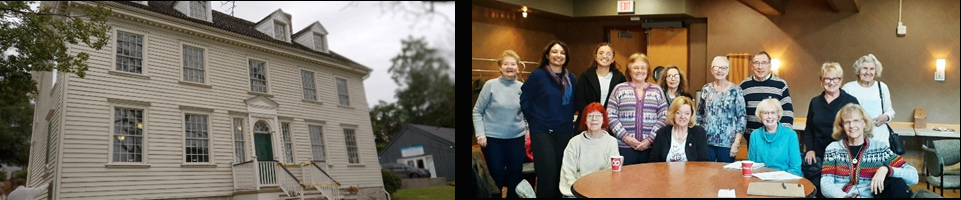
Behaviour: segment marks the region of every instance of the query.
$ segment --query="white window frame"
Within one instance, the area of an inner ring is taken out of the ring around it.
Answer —
[[[288,41],[288,39],[290,34],[287,27],[287,23],[279,21],[280,20],[274,20],[273,22],[273,26],[272,30],[273,30],[274,39],[275,39],[283,41]],[[281,36],[277,36],[277,26],[280,26],[282,30],[283,31]]]
[[[301,96],[304,100],[311,101],[319,101],[318,88],[318,81],[317,74],[314,70],[301,69],[300,72],[301,80],[302,96]],[[305,79],[304,78],[303,74],[304,72],[308,72],[312,74],[312,84],[314,93],[313,95],[314,99],[309,99],[305,97],[307,97],[306,90],[308,88],[305,88],[303,83]]]
[[[335,84],[334,83],[337,101],[339,106],[347,107],[351,107],[350,102],[351,102],[350,97],[350,92],[349,90],[350,86],[349,82],[347,78],[337,76],[337,77],[334,78]],[[347,103],[345,104],[342,102],[340,102],[340,96],[339,85],[338,80],[342,80],[340,79],[344,80],[345,94],[347,97]]]
[[[317,51],[327,52],[326,51],[327,47],[326,40],[326,36],[322,34],[315,32],[314,32],[312,37],[313,45]],[[317,36],[319,36],[320,42],[321,43],[319,47],[317,46],[318,38]]]
[[[106,167],[149,167],[149,124],[150,120],[149,118],[150,108],[149,110],[150,103],[146,102],[114,99],[108,99],[109,105],[109,114],[110,121],[107,123],[109,128],[108,133],[108,155],[106,159]],[[114,146],[113,139],[115,137],[114,129],[114,125],[116,113],[116,108],[139,109],[143,111],[142,127],[141,162],[114,162],[113,159],[114,152],[113,147]]]
[[[307,125],[308,140],[311,146],[311,161],[327,162],[329,160],[328,151],[328,145],[326,143],[328,140],[324,133],[325,125],[318,123],[308,123]],[[313,139],[312,133],[310,131],[311,126],[319,127],[320,133],[320,143],[322,144],[316,145],[321,147],[321,152],[322,150],[323,155],[321,155],[323,159],[317,160],[317,155],[314,154],[314,149],[313,149],[315,145]]]
[[[248,64],[246,77],[248,83],[247,92],[253,94],[264,94],[271,97],[272,88],[271,90],[270,68],[270,62],[266,59],[257,58],[253,57],[247,57],[247,64]],[[250,77],[250,61],[252,60],[264,62],[265,83],[266,92],[253,91],[253,86]]]
[[[190,17],[198,19],[208,21],[212,21],[208,19],[209,17],[210,9],[210,5],[209,1],[188,1],[188,6],[187,15]],[[201,6],[203,6],[203,10],[202,8],[201,11],[202,18],[197,18],[196,16],[192,16],[194,15],[193,10],[194,12],[194,2],[200,2]]]
[[[231,140],[234,164],[239,163],[245,162],[248,156],[247,153],[247,141],[248,141],[246,132],[249,130],[246,126],[247,124],[247,118],[242,116],[233,115],[229,117],[231,124]],[[237,126],[233,121],[237,119],[242,120],[239,129],[241,136],[245,139],[238,141],[236,136]],[[239,147],[241,151],[242,149],[239,162],[237,159],[238,153],[237,151]],[[237,146],[237,142],[242,142],[240,147]]]
[[[280,121],[281,133],[281,141],[284,158],[286,163],[296,163],[296,148],[293,141],[292,125],[291,121]]]
[[[213,117],[213,109],[198,108],[185,106],[181,106],[180,121],[179,119],[181,128],[180,133],[181,151],[181,156],[180,161],[182,162],[181,167],[216,167],[215,162],[215,146],[212,139],[215,134],[212,127],[214,127],[212,115]],[[186,162],[187,155],[186,148],[187,147],[186,140],[186,115],[207,115],[207,148],[208,162]]]
[[[345,145],[345,149],[347,154],[348,165],[358,165],[362,164],[360,156],[358,143],[357,138],[357,128],[353,127],[348,127],[343,129]],[[348,129],[352,131],[354,145],[354,149],[356,156],[357,163],[351,163],[350,160],[351,155],[350,154],[351,149],[350,144],[348,140],[347,133]]]
[[[118,28],[118,26],[114,26],[114,28],[111,33],[112,33],[111,48],[111,55],[110,66],[108,69],[109,74],[145,79],[150,79],[149,68],[149,38],[149,34],[147,32],[124,28]],[[119,35],[119,32],[124,32],[132,34],[139,35],[143,37],[142,42],[141,73],[136,73],[118,70],[116,65],[117,59],[117,55],[118,43],[117,39]]]
[[[180,45],[179,52],[180,58],[179,63],[180,67],[179,74],[179,83],[186,85],[198,86],[200,87],[211,88],[210,77],[209,53],[209,48],[204,45],[200,45],[195,43],[189,42],[181,42]],[[203,64],[203,73],[204,71],[203,78],[204,82],[199,82],[189,81],[185,79],[184,74],[184,69],[187,67],[184,64],[185,57],[184,56],[184,48],[188,48],[187,47],[200,49],[202,50]]]

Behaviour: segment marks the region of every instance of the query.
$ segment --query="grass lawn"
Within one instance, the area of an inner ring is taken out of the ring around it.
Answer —
[[[448,186],[436,186],[419,188],[405,189],[401,189],[394,193],[392,197],[395,200],[443,200],[454,199],[455,193],[454,186]]]

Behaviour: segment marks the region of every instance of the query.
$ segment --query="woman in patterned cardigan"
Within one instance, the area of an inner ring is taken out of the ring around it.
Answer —
[[[822,194],[829,198],[870,198],[874,197],[901,198],[909,197],[911,192],[907,185],[915,185],[918,180],[917,169],[909,164],[900,156],[892,152],[886,143],[882,143],[872,139],[872,127],[864,124],[872,122],[865,110],[856,104],[848,104],[839,111],[834,122],[834,130],[832,137],[838,140],[829,144],[825,151],[821,182]]]

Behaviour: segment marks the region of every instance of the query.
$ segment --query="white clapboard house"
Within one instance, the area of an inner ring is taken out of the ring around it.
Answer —
[[[70,73],[32,72],[40,92],[34,95],[36,103],[30,155],[28,186],[35,187],[52,182],[54,186],[37,199],[300,199],[387,198],[384,190],[362,81],[371,73],[370,69],[328,49],[328,31],[317,21],[296,32],[291,28],[292,16],[278,9],[255,23],[212,10],[209,1],[122,1],[103,3],[113,11],[108,19],[110,41],[102,50],[94,50],[82,45],[69,46],[69,53],[87,52],[89,66],[84,79]],[[42,2],[41,6],[62,14],[80,14],[80,6],[94,4],[84,1]]]

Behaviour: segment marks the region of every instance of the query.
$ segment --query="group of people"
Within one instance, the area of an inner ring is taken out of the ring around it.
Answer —
[[[667,66],[655,83],[650,82],[652,70],[649,59],[645,54],[635,53],[629,56],[623,75],[614,59],[615,53],[609,43],[598,44],[593,53],[594,61],[578,78],[568,70],[569,49],[563,41],[551,41],[540,55],[540,66],[531,72],[525,83],[517,80],[520,55],[508,49],[498,58],[501,76],[486,82],[474,107],[473,118],[478,144],[482,147],[492,176],[499,187],[508,186],[507,197],[517,197],[514,187],[520,182],[524,150],[524,136],[529,134],[537,178],[536,195],[542,198],[573,197],[570,188],[576,179],[595,171],[611,168],[610,156],[623,156],[623,165],[659,162],[705,161],[710,162],[733,162],[743,138],[748,144],[748,159],[773,169],[811,178],[818,188],[818,197],[841,197],[903,196],[908,186],[917,183],[917,170],[889,149],[887,136],[891,133],[884,126],[894,115],[887,86],[874,79],[881,76],[882,64],[871,54],[862,57],[853,64],[858,80],[842,85],[843,70],[836,61],[822,64],[818,78],[824,91],[812,99],[808,111],[803,153],[797,135],[792,128],[794,113],[787,82],[771,74],[770,57],[764,50],[751,56],[753,75],[737,84],[728,80],[730,63],[725,55],[713,58],[710,70],[715,80],[703,86],[696,100],[686,91],[684,74],[675,66]],[[801,170],[802,163],[806,165],[821,165],[820,170],[811,175]]]

